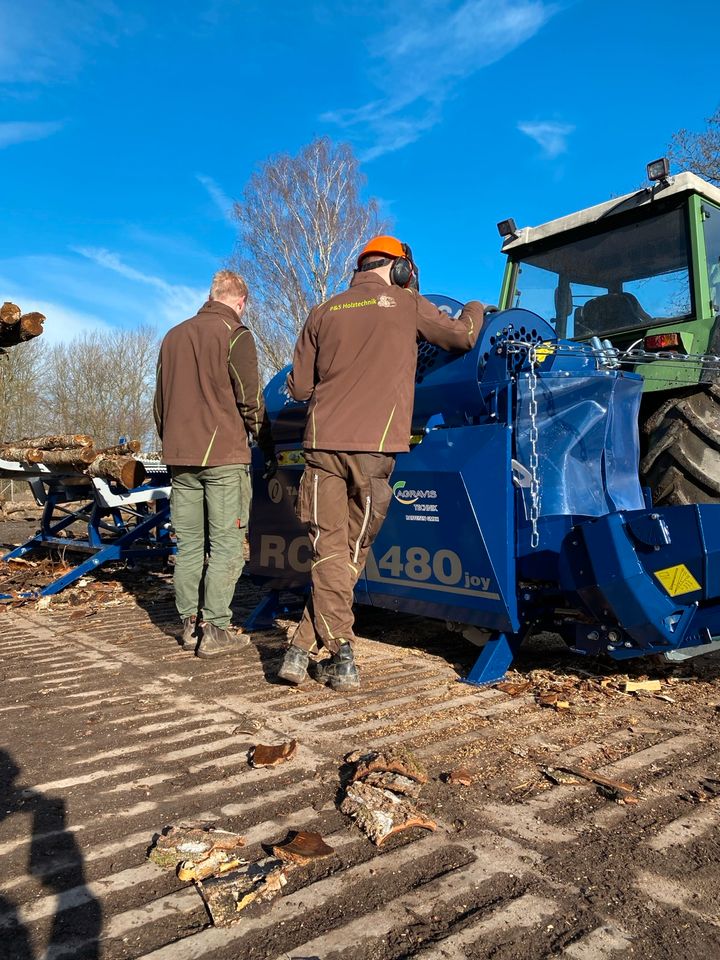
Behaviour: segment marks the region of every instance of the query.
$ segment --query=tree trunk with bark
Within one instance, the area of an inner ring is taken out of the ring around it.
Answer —
[[[109,457],[102,454],[94,459],[84,472],[87,476],[118,481],[128,489],[140,486],[147,476],[144,466],[141,462],[130,456],[126,457]]]

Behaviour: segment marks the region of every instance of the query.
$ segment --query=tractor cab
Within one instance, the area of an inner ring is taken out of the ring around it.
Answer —
[[[611,340],[615,347],[697,354],[720,353],[720,189],[689,172],[670,177],[665,158],[648,165],[649,187],[535,227],[517,228],[511,219],[497,225],[504,239],[502,249],[508,258],[500,300],[500,309],[519,307],[534,311],[554,326],[559,337],[585,341],[593,336]],[[672,389],[706,380],[697,364],[671,365],[655,363],[642,365],[646,392]]]

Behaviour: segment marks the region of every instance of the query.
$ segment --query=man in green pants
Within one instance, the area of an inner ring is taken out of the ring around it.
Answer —
[[[240,275],[224,269],[214,275],[208,300],[196,315],[171,329],[162,342],[158,364],[154,411],[165,463],[172,468],[171,516],[177,539],[175,578],[176,605],[183,623],[182,647],[205,659],[233,653],[249,643],[249,636],[232,631],[230,603],[244,564],[243,550],[251,496],[249,435],[253,435],[265,458],[265,477],[269,479],[278,469],[272,437],[260,387],[256,349],[252,333],[241,322],[248,295],[247,286]]]

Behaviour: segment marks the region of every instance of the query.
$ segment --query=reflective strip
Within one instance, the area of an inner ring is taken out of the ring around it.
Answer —
[[[382,436],[379,447],[379,452],[382,452],[386,438],[388,432],[396,409],[396,404],[392,410],[388,421],[385,429]]]
[[[337,554],[332,554],[313,562],[310,569],[313,569],[320,564],[325,561],[333,558],[339,555]]]
[[[313,552],[317,552],[317,546],[319,539],[318,510],[318,496],[319,476],[316,472],[313,476],[313,522],[315,526],[316,532],[313,542]]]
[[[316,442],[316,436],[315,413],[314,409],[311,416],[312,432],[312,443],[314,448]]]
[[[320,612],[319,614],[324,624],[328,634],[329,639],[334,640],[335,638],[331,631],[328,623],[324,615]]]
[[[208,458],[209,458],[211,451],[219,426],[216,427],[209,444],[205,455],[203,460],[201,464],[202,468],[206,466]]]
[[[366,531],[370,518],[371,498],[369,495],[366,499],[366,504],[363,522],[355,547],[353,558],[354,563],[358,561],[359,553],[361,547],[361,543]]]
[[[242,402],[245,403],[245,393],[243,384],[241,379],[237,371],[232,362],[228,360],[229,365],[234,373],[241,391],[242,395]]]
[[[348,565],[351,569],[356,576],[358,573],[358,569],[354,564],[349,561],[348,560]]]

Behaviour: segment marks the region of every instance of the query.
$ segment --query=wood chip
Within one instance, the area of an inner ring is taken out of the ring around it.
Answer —
[[[458,768],[451,771],[447,776],[447,782],[453,785],[471,786],[475,781],[475,776],[471,771],[466,768]]]
[[[521,695],[531,689],[532,685],[531,681],[519,682],[506,681],[496,684],[495,683],[495,688],[513,697]]]
[[[644,681],[626,681],[623,688],[624,692],[628,693],[640,691],[658,692],[662,690],[662,685],[660,680],[646,680]]]
[[[335,850],[327,844],[319,833],[301,831],[291,833],[285,842],[272,846],[273,854],[281,860],[302,865],[308,864],[316,859],[331,856]]]
[[[362,782],[349,784],[340,808],[343,813],[352,817],[372,842],[379,846],[396,833],[417,827],[433,831],[437,828],[437,823],[420,813],[413,804],[389,791],[370,786]]]
[[[253,767],[269,766],[274,766],[280,763],[288,761],[293,758],[297,750],[297,740],[291,741],[277,745],[270,745],[258,744],[251,751],[250,762]]]

